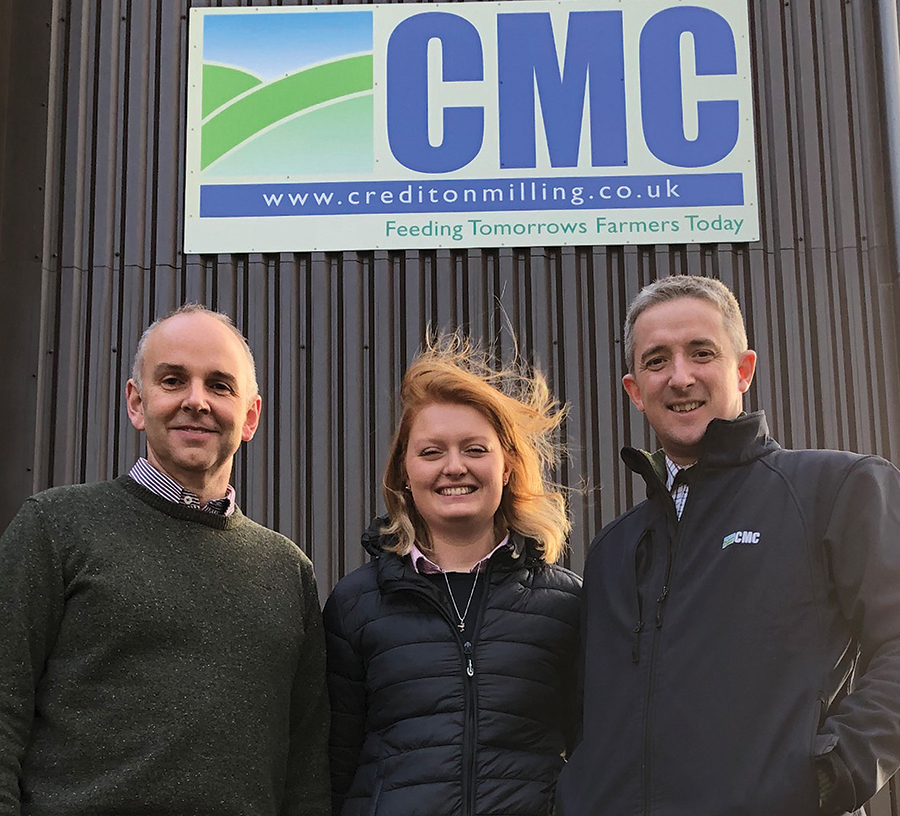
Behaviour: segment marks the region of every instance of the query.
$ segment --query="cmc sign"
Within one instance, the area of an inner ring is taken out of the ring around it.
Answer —
[[[185,252],[212,253],[359,249],[751,241],[759,238],[746,0],[645,0],[624,4],[619,0],[528,0],[474,3],[191,9],[190,26]]]

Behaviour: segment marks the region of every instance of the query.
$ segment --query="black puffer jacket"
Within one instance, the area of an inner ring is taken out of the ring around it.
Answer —
[[[451,816],[546,816],[572,731],[575,670],[578,642],[580,577],[562,567],[542,565],[529,543],[520,541],[521,554],[517,559],[507,547],[495,554],[482,578],[489,587],[478,610],[472,642],[463,642],[445,593],[412,569],[408,559],[384,551],[378,519],[363,538],[364,547],[377,558],[339,581],[324,609],[332,710],[331,758],[334,812],[343,816]]]

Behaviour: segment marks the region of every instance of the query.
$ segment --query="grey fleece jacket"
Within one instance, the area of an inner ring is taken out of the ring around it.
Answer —
[[[111,482],[51,489],[29,499],[0,539],[0,816],[96,816],[129,814],[242,816],[323,815],[329,812],[327,745],[328,713],[321,622],[312,564],[291,541],[249,520],[238,509],[228,519],[166,502],[125,476]]]

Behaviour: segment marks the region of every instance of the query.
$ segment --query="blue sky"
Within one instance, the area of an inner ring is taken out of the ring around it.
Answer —
[[[309,65],[352,53],[372,50],[372,11],[323,11],[311,10],[301,12],[206,14],[203,19],[203,60],[242,68],[268,80],[296,71]]]

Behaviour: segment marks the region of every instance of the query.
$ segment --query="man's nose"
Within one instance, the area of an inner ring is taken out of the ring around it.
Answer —
[[[678,354],[674,356],[671,367],[669,382],[672,387],[682,389],[687,388],[695,382],[694,369],[690,361],[683,355]]]
[[[188,385],[183,402],[183,408],[189,411],[203,413],[208,413],[210,409],[205,383],[195,380],[191,380]]]

